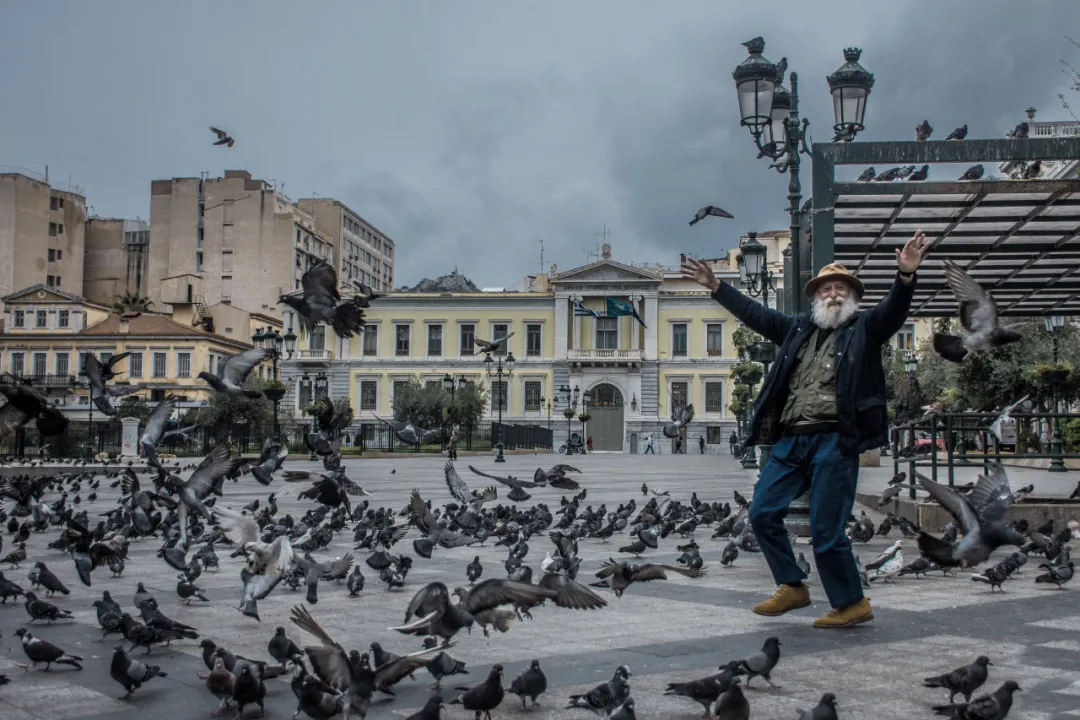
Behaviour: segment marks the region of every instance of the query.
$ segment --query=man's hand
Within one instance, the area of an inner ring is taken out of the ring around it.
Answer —
[[[683,279],[691,280],[705,287],[711,292],[715,292],[720,283],[709,266],[705,263],[691,258],[686,258],[680,268],[681,275]]]
[[[896,250],[896,256],[899,269],[902,273],[909,274],[914,273],[921,263],[930,246],[930,241],[926,240],[926,236],[921,230],[917,230],[911,239],[907,241],[902,250]]]

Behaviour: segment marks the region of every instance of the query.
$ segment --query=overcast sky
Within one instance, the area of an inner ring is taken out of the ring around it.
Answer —
[[[83,186],[97,215],[148,218],[150,180],[240,168],[284,185],[286,195],[337,197],[394,239],[398,249],[397,283],[410,285],[458,267],[480,286],[502,286],[538,271],[542,237],[545,267],[554,261],[563,270],[583,264],[607,226],[615,260],[675,264],[680,251],[717,255],[746,231],[786,227],[786,180],[757,159],[748,133],[740,127],[731,70],[746,56],[740,42],[764,34],[768,59],[785,57],[800,76],[800,103],[816,140],[831,139],[832,111],[825,76],[841,65],[844,46],[863,47],[862,64],[876,76],[862,140],[908,139],[924,117],[941,137],[966,121],[972,137],[1001,137],[1033,104],[1042,120],[1069,118],[1055,96],[1069,87],[1059,61],[1064,57],[1080,67],[1080,52],[1062,33],[1080,38],[1080,3],[1076,0],[1005,0],[853,2],[592,1],[588,2],[246,1],[54,0],[5,3],[0,23],[1,165],[25,166]],[[737,218],[687,226],[694,211],[705,203],[723,206]],[[226,129],[238,139],[234,149],[211,147],[210,123]],[[810,195],[809,167],[804,166],[804,193]]]

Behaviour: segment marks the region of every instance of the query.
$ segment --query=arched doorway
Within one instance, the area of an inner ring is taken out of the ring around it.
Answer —
[[[602,383],[592,388],[592,401],[589,407],[590,420],[587,426],[587,434],[593,436],[593,450],[622,451],[623,445],[624,411],[622,394],[618,388],[608,383]]]

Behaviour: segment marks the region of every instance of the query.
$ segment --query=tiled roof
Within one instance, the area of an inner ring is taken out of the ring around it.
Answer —
[[[104,336],[125,335],[135,337],[145,337],[149,336],[170,337],[183,336],[209,339],[239,345],[248,345],[248,343],[201,330],[196,327],[177,322],[163,315],[143,314],[127,319],[128,329],[126,333],[121,333],[120,328],[121,317],[111,313],[106,319],[81,331],[76,335],[85,336]]]

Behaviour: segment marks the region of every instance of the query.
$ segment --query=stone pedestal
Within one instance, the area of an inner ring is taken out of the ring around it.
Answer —
[[[864,452],[860,457],[860,467],[881,467],[881,453],[880,449],[872,449]]]
[[[121,419],[122,429],[121,458],[126,459],[137,459],[139,455],[138,443],[140,419],[133,417],[126,417]]]

